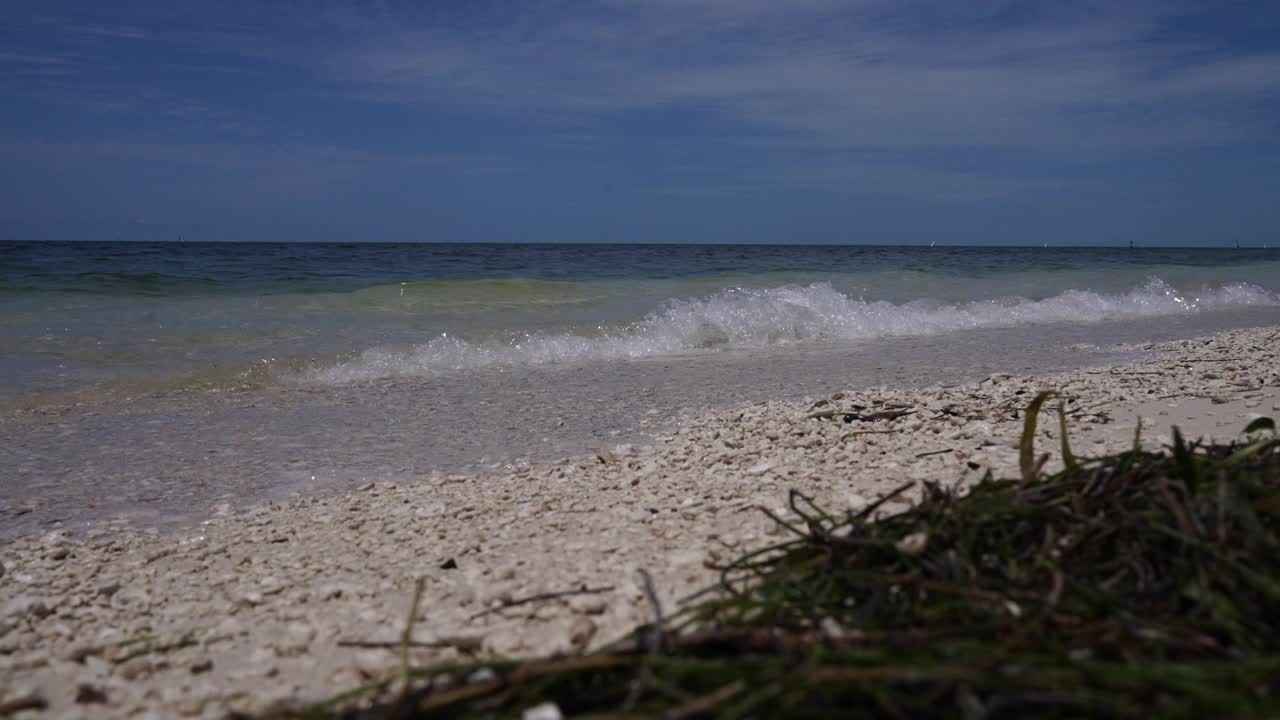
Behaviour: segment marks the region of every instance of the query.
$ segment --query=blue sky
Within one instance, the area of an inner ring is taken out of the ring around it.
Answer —
[[[0,12],[0,238],[492,241],[1103,244],[1222,245],[1280,243],[1280,2],[1009,2],[998,0],[707,0],[491,1],[395,3],[8,0]]]

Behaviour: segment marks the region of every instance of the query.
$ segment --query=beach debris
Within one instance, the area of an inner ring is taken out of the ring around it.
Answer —
[[[28,618],[38,620],[48,616],[53,612],[43,598],[28,596],[19,596],[8,603],[5,608],[3,616],[7,617]]]
[[[7,716],[30,710],[43,710],[48,707],[48,702],[37,690],[23,689],[5,697],[0,697],[0,716]]]
[[[75,697],[76,704],[102,704],[108,701],[107,694],[101,689],[89,683],[82,683],[77,686]]]
[[[579,615],[572,620],[568,633],[569,645],[573,652],[580,653],[587,648],[597,632],[598,628],[595,622],[585,615]]]
[[[1268,717],[1280,712],[1280,442],[1273,435],[1244,444],[1201,445],[1174,432],[1168,452],[1133,450],[1075,463],[1047,476],[1028,439],[1034,478],[986,479],[966,490],[925,482],[918,503],[875,520],[875,510],[917,485],[906,483],[858,512],[828,513],[802,493],[791,491],[788,514],[760,508],[795,537],[723,563],[714,593],[667,616],[648,573],[640,573],[654,618],[628,638],[589,655],[493,665],[494,680],[457,690],[475,666],[445,666],[420,672],[409,718],[486,718],[571,703],[574,714],[655,717],[717,716],[750,709],[749,716],[832,716],[848,710],[869,717],[953,717],[966,708],[1021,717],[1095,716],[1100,717]],[[1027,409],[1026,432],[1034,436],[1036,409]]]
[[[924,531],[920,531],[907,535],[895,543],[895,547],[901,552],[910,556],[918,556],[924,551],[928,543],[928,533]]]
[[[527,597],[516,599],[506,599],[493,606],[472,614],[468,619],[472,620],[507,609],[523,605],[576,596],[597,594],[613,592],[614,586],[590,587],[583,585],[576,589],[541,593]]]
[[[102,655],[104,649],[102,646],[91,643],[74,644],[64,655],[64,659],[71,662],[82,663],[89,657]]]
[[[301,655],[309,649],[316,635],[315,628],[309,624],[300,622],[293,622],[286,625],[283,634],[272,642],[272,647],[277,657],[289,657]]]
[[[563,720],[563,716],[558,705],[552,702],[545,702],[526,709],[522,714],[522,720]]]
[[[123,679],[131,681],[137,680],[151,675],[154,669],[153,663],[150,658],[143,656],[138,656],[130,659],[119,664],[117,672]]]
[[[1258,416],[1251,419],[1251,421],[1244,431],[1247,434],[1265,431],[1269,431],[1274,435],[1276,432],[1276,423],[1272,418],[1264,416]]]
[[[479,653],[483,649],[484,641],[484,636],[473,634],[456,634],[452,635],[441,636],[434,644],[439,647],[451,647],[456,649],[460,652],[471,654]]]
[[[869,413],[864,415],[855,410],[826,409],[810,413],[806,419],[829,419],[839,417],[847,424],[855,421],[872,422],[896,419],[910,415],[915,414],[916,410],[901,408],[893,408]]]

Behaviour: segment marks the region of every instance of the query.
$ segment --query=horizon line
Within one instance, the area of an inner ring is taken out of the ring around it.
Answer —
[[[7,244],[30,243],[88,244],[125,243],[176,245],[275,245],[433,245],[478,246],[546,246],[567,245],[624,247],[631,246],[749,247],[863,247],[872,248],[973,249],[1004,248],[1013,249],[1103,249],[1108,248],[1131,249],[1173,249],[1272,250],[1268,243],[1242,245],[1232,241],[1210,245],[1162,245],[1130,244],[1127,240],[1104,244],[1097,243],[1077,244],[1018,244],[1006,243],[972,244],[964,243],[942,244],[938,241],[923,241],[916,243],[808,242],[787,243],[767,242],[599,241],[476,241],[456,240],[448,241],[424,240],[264,240],[170,239],[166,240],[117,238],[111,239],[33,239],[3,238],[0,242]]]

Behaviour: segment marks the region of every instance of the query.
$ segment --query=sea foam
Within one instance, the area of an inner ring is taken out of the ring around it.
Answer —
[[[662,309],[624,327],[596,328],[589,334],[525,334],[503,341],[472,342],[446,333],[409,348],[372,348],[333,366],[308,372],[304,379],[324,383],[346,383],[383,378],[426,375],[474,368],[637,358],[730,348],[756,348],[816,340],[867,340],[879,338],[933,335],[968,329],[1059,323],[1088,323],[1187,314],[1228,307],[1280,305],[1280,297],[1255,285],[1236,283],[1185,294],[1155,277],[1129,292],[1110,294],[1076,289],[1038,300],[1015,297],[949,304],[921,300],[899,304],[860,298],[840,292],[827,283],[759,289],[728,289],[707,297],[668,301]]]

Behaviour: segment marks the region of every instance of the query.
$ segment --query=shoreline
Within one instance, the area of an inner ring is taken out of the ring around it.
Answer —
[[[650,617],[638,570],[650,571],[665,608],[715,581],[703,562],[722,560],[776,539],[780,529],[754,507],[782,511],[788,490],[797,488],[831,511],[857,508],[907,480],[975,481],[989,469],[999,476],[1015,473],[1022,410],[1038,390],[1054,387],[1069,397],[1069,428],[1075,453],[1089,457],[1130,447],[1140,418],[1144,445],[1159,446],[1175,424],[1189,437],[1237,438],[1251,415],[1280,415],[1280,327],[1272,326],[1127,347],[1142,356],[1131,362],[1023,377],[999,371],[974,382],[909,389],[859,388],[810,399],[758,400],[687,419],[649,447],[614,446],[563,461],[514,464],[478,475],[438,473],[414,483],[367,482],[354,491],[269,503],[172,531],[98,526],[85,531],[25,535],[0,548],[0,677],[0,704],[25,696],[43,698],[51,715],[220,717],[230,710],[254,712],[278,701],[316,701],[397,670],[399,637],[417,578],[426,583],[414,639],[433,645],[412,650],[415,665],[463,656],[530,655],[600,646]],[[190,638],[190,646],[129,656],[141,646],[120,644],[144,636],[166,646]],[[583,588],[611,590],[501,608],[524,598]],[[1044,421],[1038,433],[1039,448],[1057,458],[1056,422]],[[384,643],[388,647],[346,647],[343,642]]]
[[[1280,309],[1267,307],[1208,312],[1159,320],[977,329],[859,343],[805,342],[747,351],[730,350],[619,361],[488,369],[333,386],[290,385],[164,392],[115,403],[108,398],[82,405],[53,405],[0,415],[0,467],[6,474],[6,492],[0,500],[0,544],[19,535],[56,529],[81,531],[103,521],[182,528],[229,504],[236,510],[297,495],[341,495],[374,480],[415,481],[433,473],[479,475],[523,460],[542,464],[622,443],[647,444],[689,418],[759,401],[813,397],[880,386],[906,389],[977,381],[993,373],[1040,374],[1127,361],[1140,354],[1123,348],[1244,327],[1280,325]]]

